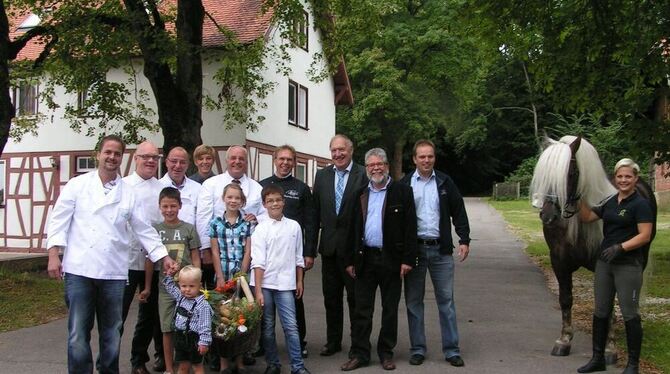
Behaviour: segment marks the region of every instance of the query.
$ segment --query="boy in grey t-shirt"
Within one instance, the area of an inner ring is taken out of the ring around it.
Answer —
[[[168,251],[168,255],[178,263],[180,268],[190,265],[200,268],[200,256],[198,250],[200,246],[199,237],[194,226],[179,219],[178,214],[181,207],[180,191],[173,187],[165,187],[159,195],[159,205],[164,221],[154,225]],[[164,287],[159,287],[158,305],[161,328],[163,334],[164,358],[167,370],[171,372],[173,365],[173,336],[174,328],[173,323],[175,316],[175,300],[168,293]],[[155,275],[152,268],[160,269],[162,260],[154,264],[147,258],[145,266],[146,283],[151,284],[151,278]],[[149,287],[140,294],[140,301],[147,299]],[[162,284],[165,277],[160,271],[158,275],[160,284]]]

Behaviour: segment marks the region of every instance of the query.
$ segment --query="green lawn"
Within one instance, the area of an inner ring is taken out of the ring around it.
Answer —
[[[63,283],[48,278],[44,273],[30,272],[19,273],[4,269],[0,269],[0,332],[8,331],[42,324],[65,316],[66,310],[63,295]]]
[[[644,325],[643,359],[654,365],[663,372],[670,372],[670,212],[661,212],[658,217],[657,236],[652,244],[649,264],[645,272],[645,278],[643,290],[643,298],[641,307]],[[550,266],[549,252],[542,235],[542,228],[537,209],[533,208],[528,200],[516,201],[493,201],[488,202],[500,212],[515,233],[527,243],[527,252],[545,266]],[[622,326],[618,326],[619,347],[625,348]],[[585,271],[576,272],[575,277],[591,278],[590,274]]]

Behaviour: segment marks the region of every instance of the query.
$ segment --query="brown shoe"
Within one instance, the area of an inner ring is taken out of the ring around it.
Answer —
[[[358,358],[354,357],[355,358],[352,358],[341,366],[341,370],[344,371],[351,371],[361,367],[367,366],[368,362],[363,361]]]
[[[395,370],[396,368],[396,366],[392,358],[386,358],[382,360],[381,364],[384,370]]]

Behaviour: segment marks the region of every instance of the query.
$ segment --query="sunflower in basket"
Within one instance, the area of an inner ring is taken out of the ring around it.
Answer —
[[[234,278],[226,282],[224,286],[208,292],[206,297],[211,306],[214,311],[213,326],[212,330],[215,337],[222,339],[227,341],[234,337],[245,334],[246,332],[259,326],[262,314],[262,308],[255,302],[246,280],[245,274],[237,273]],[[244,293],[244,297],[240,298],[240,291]]]

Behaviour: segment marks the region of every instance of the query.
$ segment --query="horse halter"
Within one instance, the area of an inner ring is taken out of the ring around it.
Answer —
[[[570,160],[570,164],[567,177],[567,199],[563,207],[561,216],[565,219],[568,219],[574,216],[579,210],[578,203],[581,198],[580,194],[577,193],[579,177],[579,169],[577,165],[577,161],[574,153],[573,153]]]

